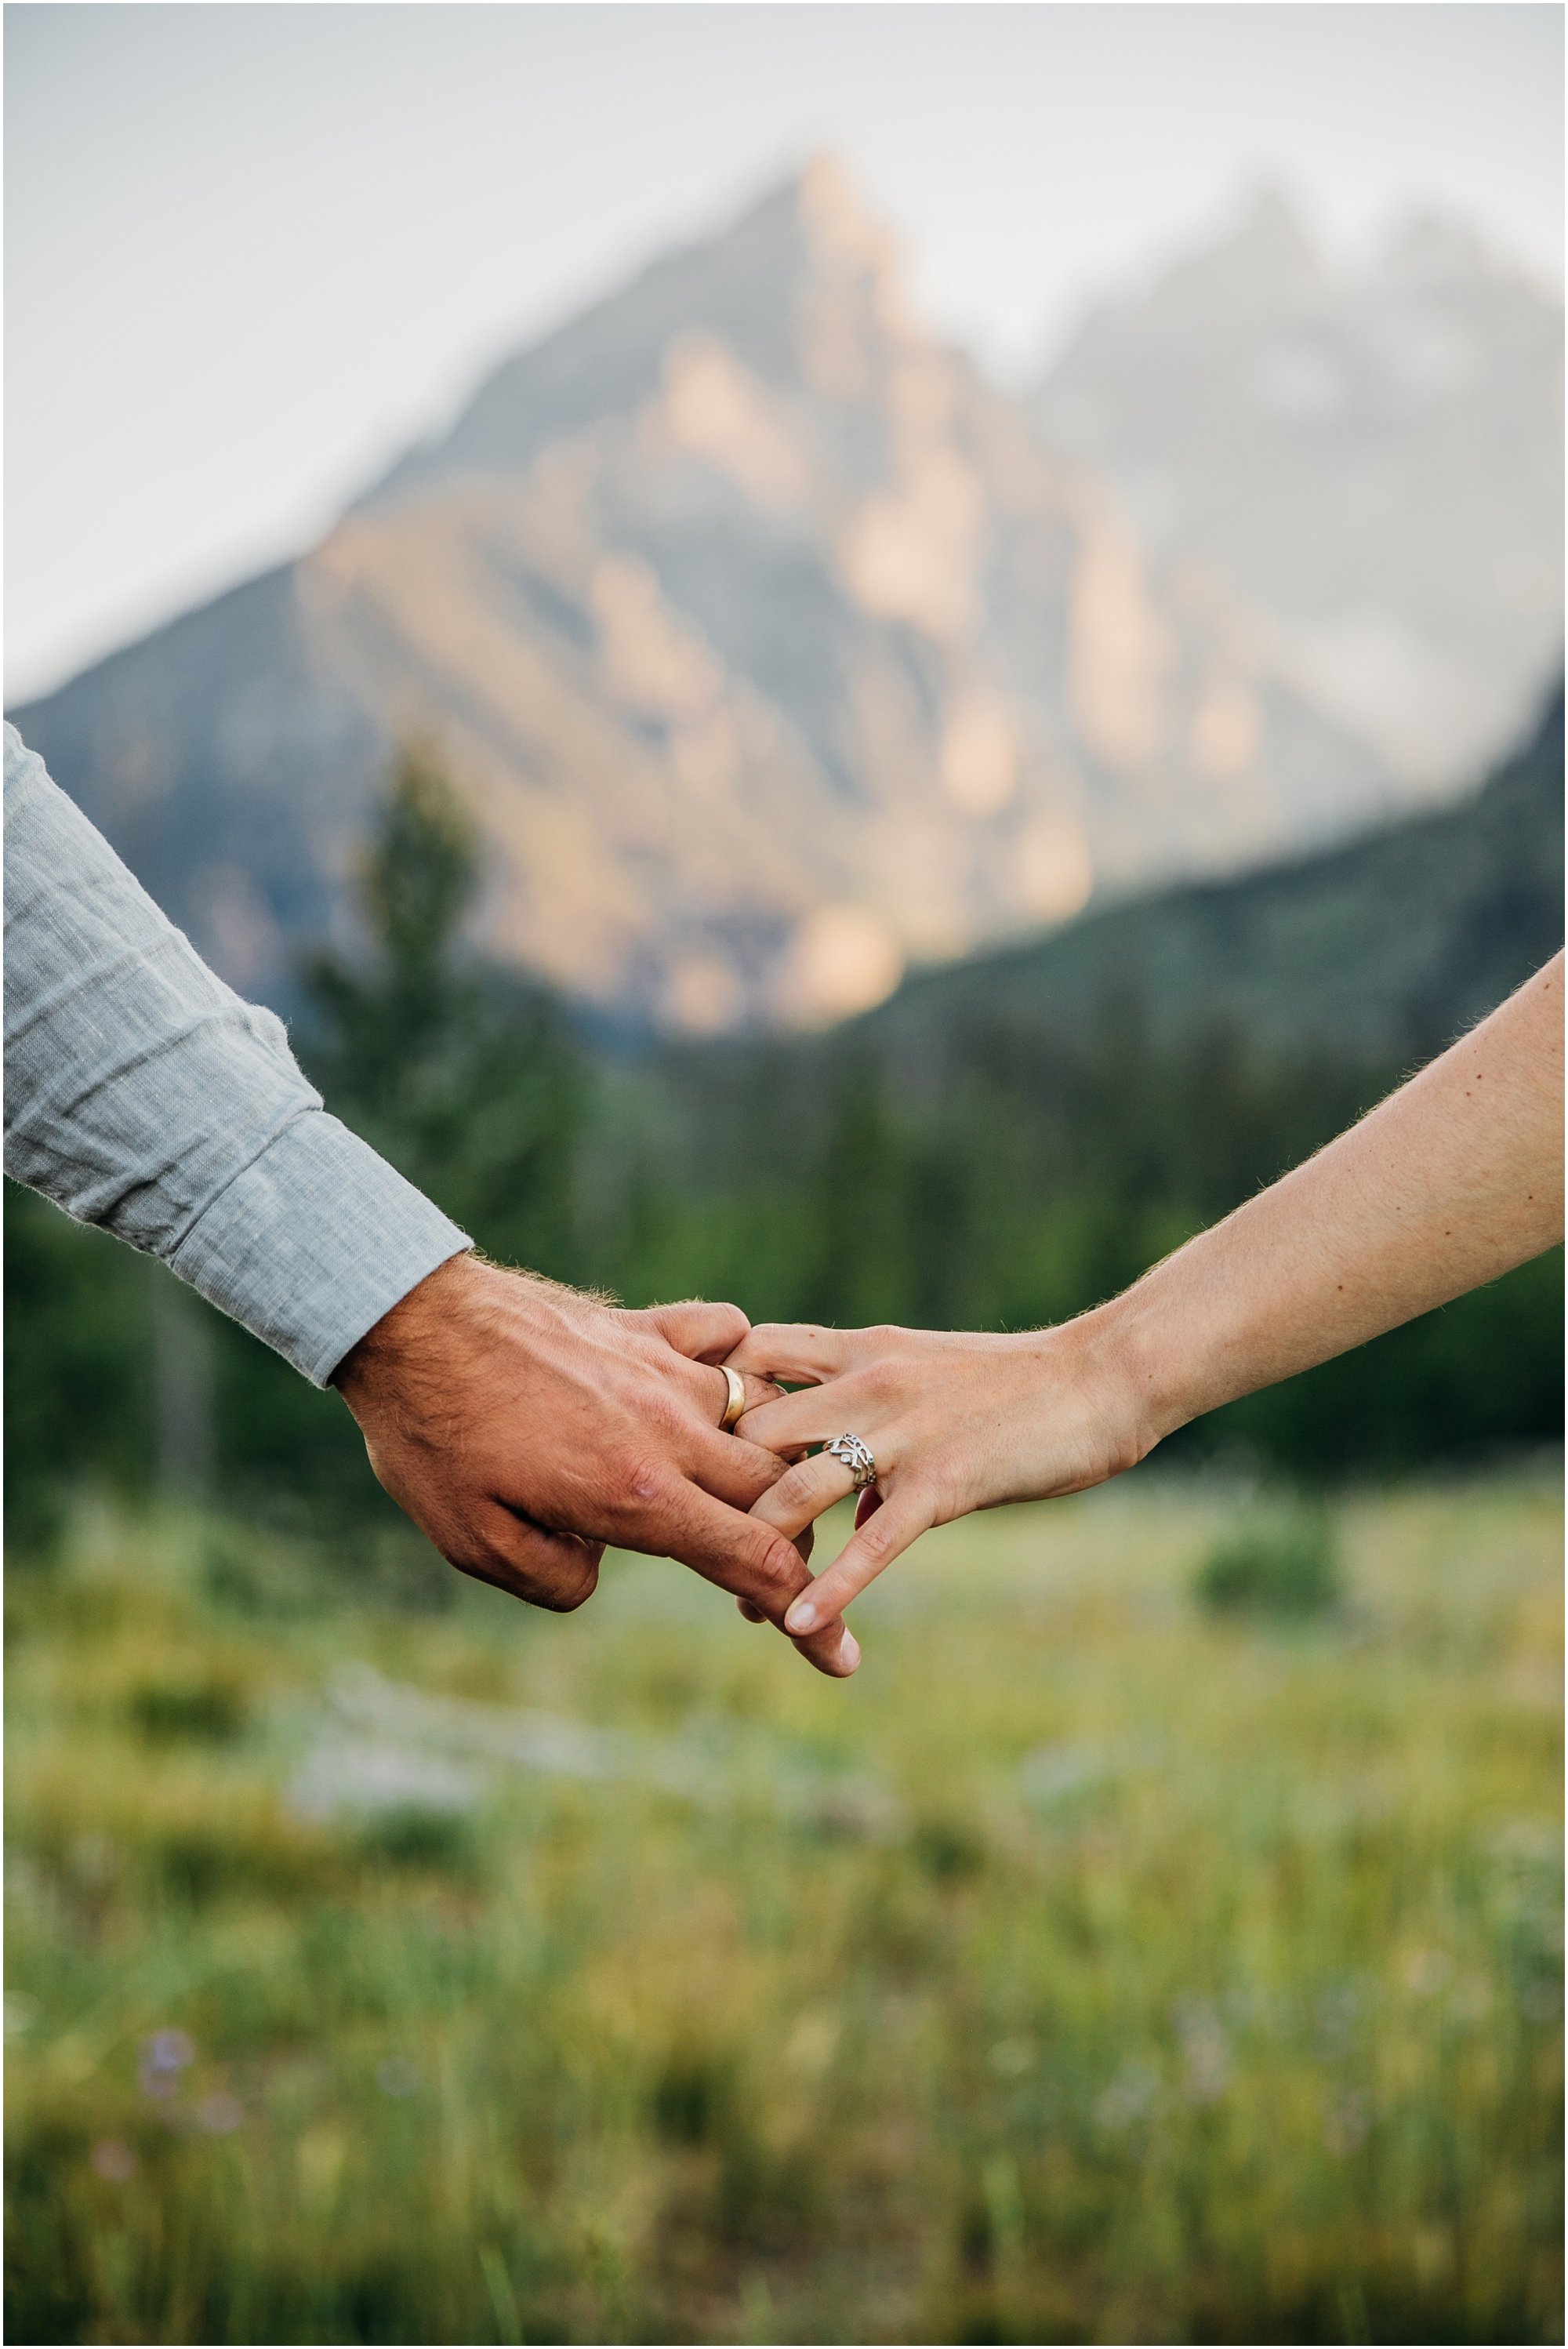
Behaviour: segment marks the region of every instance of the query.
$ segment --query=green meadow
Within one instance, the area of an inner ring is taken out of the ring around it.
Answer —
[[[1332,1506],[1344,1598],[1297,1623],[1203,1609],[1193,1579],[1252,1508],[1243,1492],[1147,1471],[1096,1495],[970,1522],[927,1539],[856,1610],[867,1660],[847,1687],[816,1679],[779,1639],[669,1564],[614,1559],[591,1608],[564,1620],[529,1612],[393,1548],[351,1570],[327,1548],[210,1516],[77,1506],[56,1562],[9,1578],[8,2335],[14,2343],[1544,2342],[1561,2340],[1561,1488],[1545,1471],[1343,1497]]]

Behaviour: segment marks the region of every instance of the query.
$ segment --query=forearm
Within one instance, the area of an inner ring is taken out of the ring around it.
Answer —
[[[976,1508],[1081,1491],[1127,1470],[1180,1425],[1225,1402],[1311,1367],[1497,1276],[1554,1244],[1563,1230],[1563,968],[1561,956],[1498,1012],[1323,1152],[1166,1260],[1111,1303],[1050,1330],[995,1337],[884,1330],[841,1332],[805,1325],[755,1329],[730,1359],[733,1366],[800,1388],[747,1414],[741,1432],[796,1462],[752,1510],[792,1537],[853,1485],[852,1469],[826,1451],[798,1456],[848,1427],[872,1454],[876,1480],[850,1543],[785,1619],[798,1636],[841,1609],[926,1528]]]
[[[1096,1318],[1099,1338],[1120,1358],[1136,1395],[1142,1450],[1199,1414],[1320,1363],[1504,1273],[1554,1244],[1563,1235],[1563,959],[1560,956],[1499,1010],[1319,1154],[1167,1259]]]

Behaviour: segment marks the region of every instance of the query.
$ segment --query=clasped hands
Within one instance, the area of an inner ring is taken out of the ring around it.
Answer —
[[[1008,1335],[749,1325],[738,1307],[689,1302],[637,1313],[462,1256],[437,1268],[364,1337],[335,1373],[381,1482],[457,1568],[540,1604],[570,1609],[592,1593],[605,1543],[674,1556],[733,1592],[746,1615],[780,1626],[820,1671],[843,1678],[860,1661],[841,1609],[923,1530],[980,1507],[1079,1491],[1120,1473],[1187,1421],[1353,1348],[1536,1257],[1563,1237],[1563,957],[1558,956],[1495,1012],[1325,1149],[1154,1267],[1120,1297],[1054,1328]],[[815,1518],[861,1484],[855,1532],[838,1560],[813,1581],[807,1564]],[[728,1434],[729,1371],[743,1379],[745,1409]]]
[[[972,1509],[1047,1490],[1073,1491],[1127,1464],[1128,1441],[1094,1405],[1084,1361],[1060,1359],[1074,1326],[1022,1339],[748,1324],[738,1307],[694,1301],[633,1312],[543,1279],[460,1255],[438,1268],[379,1321],[340,1364],[335,1381],[360,1424],[377,1477],[456,1568],[537,1605],[568,1611],[592,1595],[606,1545],[674,1557],[735,1595],[745,1615],[782,1628],[817,1670],[844,1678],[861,1660],[841,1608],[924,1528]],[[828,1573],[814,1581],[808,1566],[814,1519],[853,1488],[851,1468],[814,1447],[849,1431],[873,1453],[879,1482],[861,1495],[855,1537]],[[744,1378],[746,1410],[733,1433],[721,1429],[730,1392],[726,1365]]]

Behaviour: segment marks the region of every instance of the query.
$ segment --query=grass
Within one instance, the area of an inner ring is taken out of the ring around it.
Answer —
[[[1207,1615],[1188,1594],[1193,1572],[1238,1515],[1222,1492],[1143,1476],[1085,1499],[974,1521],[932,1538],[861,1603],[862,1674],[835,1687],[674,1567],[619,1560],[587,1612],[558,1621],[466,1587],[438,1613],[327,1604],[298,1553],[236,1526],[82,1512],[60,1566],[11,1575],[9,1601],[8,2337],[16,2342],[1543,2342],[1560,2340],[1560,1496],[1544,1476],[1364,1498],[1335,1510],[1346,1601],[1322,1625],[1274,1630]]]

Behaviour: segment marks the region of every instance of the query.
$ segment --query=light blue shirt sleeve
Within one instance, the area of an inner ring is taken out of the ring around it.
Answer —
[[[243,1001],[207,967],[8,724],[5,725],[5,1170],[67,1211],[153,1255],[321,1387],[360,1337],[431,1270],[471,1244],[433,1205],[326,1110],[295,1062],[279,1019]]]

